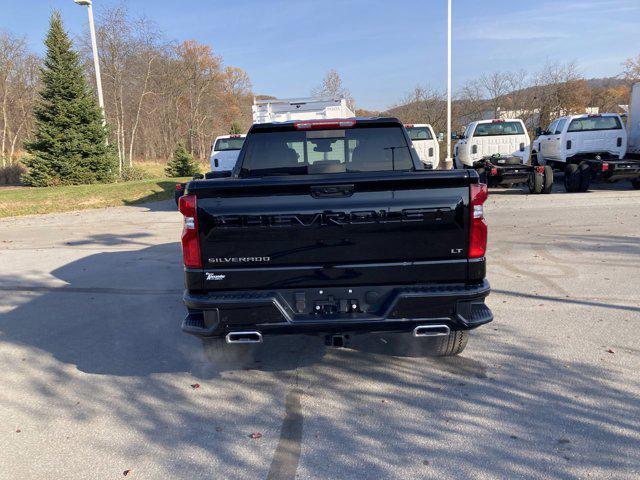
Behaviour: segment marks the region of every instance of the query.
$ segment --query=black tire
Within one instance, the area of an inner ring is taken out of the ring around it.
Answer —
[[[637,190],[639,190],[640,188],[640,179],[636,179],[631,181],[632,187]]]
[[[441,357],[448,356],[454,356],[460,354],[465,348],[467,344],[469,335],[469,331],[452,331],[448,336],[436,337],[430,339],[433,343],[432,355]]]
[[[574,164],[569,164],[565,166],[564,177],[564,182],[565,190],[570,193],[577,192],[579,191],[581,183],[580,179],[580,175],[578,171],[578,165]]]
[[[587,162],[583,162],[578,166],[578,170],[580,178],[580,184],[579,191],[584,192],[588,191],[591,181],[591,167]]]
[[[543,175],[539,173],[535,169],[529,174],[528,185],[530,194],[538,194],[542,193],[544,185],[544,180]]]
[[[551,167],[547,165],[544,167],[544,171],[543,178],[544,178],[542,192],[543,194],[547,194],[551,193],[553,187],[554,181],[554,173]]]

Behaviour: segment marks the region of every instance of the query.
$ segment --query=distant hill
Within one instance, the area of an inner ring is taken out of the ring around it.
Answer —
[[[613,77],[580,79],[571,90],[562,92],[566,96],[561,101],[569,105],[583,105],[578,108],[597,107],[600,112],[610,111],[617,112],[621,111],[619,106],[628,103],[630,92],[627,82],[619,78]],[[544,97],[543,93],[553,85],[544,86],[533,86],[507,93],[495,99],[454,100],[452,105],[453,109],[454,127],[459,127],[475,119],[486,117],[487,113],[493,111],[497,107],[507,110],[514,104],[514,98],[521,106],[524,101],[523,110],[540,108],[535,100]],[[398,105],[390,108],[380,114],[397,117],[405,122],[412,123],[423,121],[430,123],[436,128],[445,128],[445,118],[441,115],[446,109],[446,99],[430,99],[427,104],[423,102],[412,102]],[[549,120],[545,117],[544,122]]]

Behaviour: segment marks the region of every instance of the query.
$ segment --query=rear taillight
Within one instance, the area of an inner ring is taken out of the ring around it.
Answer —
[[[470,205],[470,237],[468,258],[480,258],[484,256],[486,252],[488,230],[484,218],[483,205],[488,197],[488,193],[487,184],[471,184]]]
[[[494,167],[495,168],[491,168],[490,173],[493,177],[494,176],[498,174],[498,169]]]
[[[602,167],[602,172],[608,171],[609,169],[609,164],[607,163],[602,163],[601,169]]]
[[[178,191],[182,191],[183,189],[183,185],[181,184],[176,184],[175,189]]]
[[[179,198],[179,209],[184,217],[184,223],[181,241],[182,245],[184,265],[191,268],[202,268],[202,262],[199,242],[198,231],[196,198],[195,195],[186,195]]]

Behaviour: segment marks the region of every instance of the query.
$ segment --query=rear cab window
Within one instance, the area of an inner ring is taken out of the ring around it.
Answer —
[[[524,135],[524,130],[522,124],[518,122],[497,121],[490,123],[482,123],[477,125],[473,134],[473,137],[486,137],[491,136],[514,135]]]
[[[407,127],[406,129],[410,138],[412,141],[429,140],[433,139],[430,129],[426,127]]]
[[[363,126],[343,129],[307,130],[253,132],[247,137],[240,176],[247,177],[271,175],[295,175],[387,171],[403,171],[413,170],[414,166],[404,132],[400,126],[394,127]]]
[[[573,119],[569,125],[567,132],[581,132],[588,131],[611,130],[616,130],[623,129],[619,118],[614,116],[588,116],[590,117],[577,118]]]
[[[218,139],[215,143],[213,150],[216,151],[222,151],[241,150],[244,143],[245,139],[244,137],[234,137],[228,138]]]

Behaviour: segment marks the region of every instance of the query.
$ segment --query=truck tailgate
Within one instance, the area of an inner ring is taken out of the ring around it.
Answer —
[[[201,251],[204,269],[200,272],[205,290],[217,290],[267,288],[392,284],[409,284],[417,282],[459,282],[468,278],[469,183],[477,181],[462,171],[394,172],[270,177],[258,179],[223,179],[193,182],[188,192],[196,195]]]

